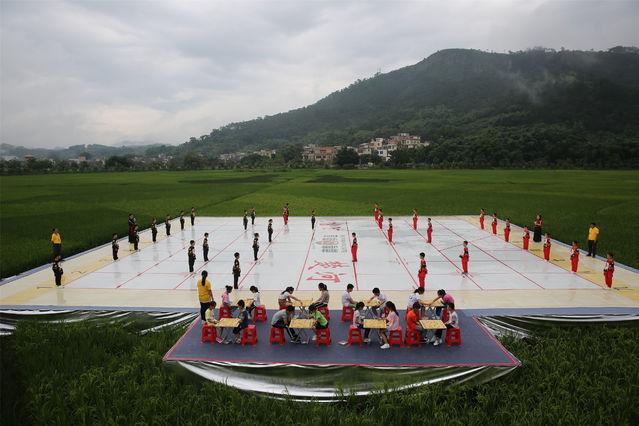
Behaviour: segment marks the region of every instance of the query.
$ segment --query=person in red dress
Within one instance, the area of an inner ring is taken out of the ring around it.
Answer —
[[[419,285],[421,288],[425,288],[425,279],[427,272],[427,267],[425,258],[425,254],[426,253],[423,252],[419,253],[420,261],[420,267],[418,273]]]
[[[551,238],[550,234],[546,234],[546,241],[544,242],[543,249],[544,259],[547,261],[551,260],[550,259],[551,245]]]
[[[389,242],[391,242],[392,244],[393,238],[393,231],[392,218],[388,218],[388,226],[387,233]]]
[[[464,241],[463,244],[463,251],[461,255],[459,256],[461,259],[463,273],[462,271],[463,276],[468,274],[469,250],[468,247],[468,241]]]
[[[379,209],[377,221],[378,221],[378,225],[380,230],[382,230],[383,220],[383,213],[382,209]]]
[[[484,219],[485,211],[482,207],[480,210],[480,214],[479,219],[481,229],[484,230]]]
[[[432,233],[433,229],[432,225],[431,218],[428,218],[427,235],[427,241],[429,244],[432,243]]]
[[[287,202],[283,208],[283,217],[284,225],[287,225],[288,221],[289,211],[288,204]]]
[[[526,226],[524,227],[523,242],[523,249],[528,251],[529,247],[530,233],[528,227]]]
[[[378,205],[376,202],[374,205],[374,218],[376,222],[378,221],[379,213],[380,210]]]
[[[492,218],[492,231],[493,235],[496,235],[497,233],[497,217],[496,213],[493,213]]]
[[[416,230],[417,230],[417,226],[418,218],[417,211],[415,208],[413,211],[413,229]]]
[[[504,235],[504,240],[507,242],[509,242],[510,230],[511,232],[510,226],[510,222],[509,218],[506,218],[505,222]]]
[[[357,256],[358,244],[357,240],[356,233],[353,232],[352,235],[351,253],[352,255],[352,262],[357,262]]]
[[[579,257],[578,241],[573,241],[570,253],[571,265],[571,272],[576,273],[578,269]]]
[[[609,252],[608,254],[607,252],[607,258],[605,266],[603,272],[605,280],[605,283],[609,289],[612,287],[612,282],[614,271],[614,257],[613,253]]]

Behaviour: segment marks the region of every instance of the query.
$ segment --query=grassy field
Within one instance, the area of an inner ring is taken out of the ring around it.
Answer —
[[[200,215],[221,216],[240,216],[245,208],[255,207],[260,216],[279,216],[284,202],[291,202],[291,215],[308,215],[313,207],[319,215],[371,215],[373,202],[379,202],[387,215],[409,215],[415,207],[421,215],[476,214],[482,206],[489,213],[496,211],[501,218],[509,216],[516,225],[531,224],[537,211],[544,215],[546,230],[565,243],[574,239],[585,242],[588,223],[595,220],[602,230],[599,251],[613,250],[619,262],[639,267],[639,251],[632,236],[639,235],[639,171],[496,171],[490,170],[450,171],[376,170],[364,171],[300,170],[295,171],[208,171],[18,176],[2,177],[0,184],[0,276],[6,277],[48,262],[50,258],[50,231],[54,226],[61,229],[64,254],[69,255],[108,242],[113,232],[125,235],[127,228],[127,213],[133,212],[145,229],[153,216],[176,215],[181,208],[187,211],[194,205]]]
[[[505,339],[503,344],[524,363],[517,370],[487,385],[429,386],[405,392],[394,392],[335,404],[315,403],[306,404],[262,398],[200,379],[162,363],[161,357],[184,330],[174,329],[141,335],[118,325],[98,326],[85,324],[32,324],[22,321],[14,337],[2,337],[2,424],[229,424],[292,425],[296,424],[375,425],[385,424],[498,425],[522,424],[531,425],[596,425],[600,424],[635,425],[639,423],[639,327],[585,326],[547,329],[539,332],[535,338],[523,340]]]

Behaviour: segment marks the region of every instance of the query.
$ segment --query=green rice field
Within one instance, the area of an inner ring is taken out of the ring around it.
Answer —
[[[214,171],[73,174],[1,177],[0,185],[0,274],[4,278],[50,261],[50,234],[53,227],[60,228],[63,240],[63,253],[67,256],[110,241],[112,233],[126,234],[128,213],[132,211],[145,229],[153,217],[174,216],[195,206],[199,215],[220,216],[241,216],[245,208],[255,207],[259,216],[280,216],[283,203],[290,202],[292,215],[308,215],[313,208],[320,215],[371,215],[373,202],[378,202],[387,215],[411,215],[413,207],[423,215],[477,214],[481,206],[490,214],[495,210],[500,218],[509,217],[518,225],[531,224],[537,212],[543,214],[546,230],[559,240],[569,242],[575,239],[585,242],[589,222],[596,221],[601,229],[599,252],[614,251],[618,262],[639,266],[639,251],[632,236],[639,235],[639,172],[633,171],[468,170],[464,171],[390,170],[347,171],[327,170],[302,170],[268,171]]]

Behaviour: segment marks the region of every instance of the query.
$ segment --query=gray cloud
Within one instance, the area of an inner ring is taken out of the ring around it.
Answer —
[[[85,143],[117,143],[124,140],[136,140],[178,143],[227,123],[272,114],[309,104],[359,78],[411,64],[443,48],[457,47],[501,51],[524,49],[535,46],[575,49],[606,49],[615,45],[639,45],[639,3],[634,1],[534,1],[522,2],[499,1],[479,2],[329,2],[311,1],[171,2],[141,1],[77,2],[63,1],[27,2],[1,1],[1,142],[46,147]]]

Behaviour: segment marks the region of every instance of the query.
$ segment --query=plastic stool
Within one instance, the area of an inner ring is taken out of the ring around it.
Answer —
[[[348,346],[350,346],[355,343],[357,343],[361,346],[363,342],[363,338],[362,334],[361,329],[358,328],[354,326],[349,327],[348,340]]]
[[[232,316],[232,310],[228,307],[224,305],[222,305],[219,309],[219,315],[218,319],[227,318],[231,318]]]
[[[271,327],[270,331],[269,344],[278,343],[283,346],[285,342],[284,330],[283,328]]]
[[[342,309],[341,321],[351,321],[353,320],[354,310],[352,307],[347,306],[343,306]]]
[[[322,344],[326,345],[330,345],[332,343],[331,340],[330,330],[329,328],[325,328],[323,329],[319,329],[315,330],[316,338],[316,345],[318,346]]]
[[[404,346],[402,332],[402,330],[403,329],[399,328],[395,330],[391,330],[388,339],[389,346],[398,345],[402,348]]]
[[[453,345],[451,344],[456,344],[461,345],[462,343],[461,337],[461,333],[459,328],[451,328],[446,330],[446,344],[449,346]]]
[[[254,346],[257,342],[257,337],[256,326],[254,325],[249,325],[242,331],[241,344],[243,346],[247,343],[248,343]]]
[[[413,345],[415,345],[419,347],[421,346],[421,335],[419,331],[415,330],[411,331],[407,331],[406,336],[406,347],[410,347]]]
[[[217,335],[217,329],[213,326],[208,324],[204,324],[202,328],[201,333],[201,342],[205,342],[209,341],[209,342],[213,343],[216,341]]]
[[[262,306],[257,306],[254,308],[254,312],[253,317],[254,322],[260,321],[264,322],[267,321],[267,315],[266,308],[263,304]]]
[[[330,311],[327,306],[323,306],[318,308],[318,311],[322,313],[327,320],[330,320]]]

